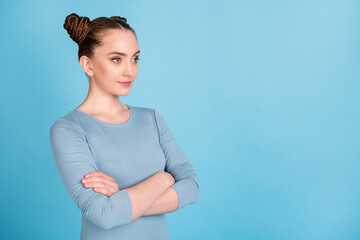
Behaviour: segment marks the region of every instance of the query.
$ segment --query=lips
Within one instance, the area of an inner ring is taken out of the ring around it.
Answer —
[[[130,86],[132,81],[127,81],[123,82],[117,82],[120,84],[126,86]]]

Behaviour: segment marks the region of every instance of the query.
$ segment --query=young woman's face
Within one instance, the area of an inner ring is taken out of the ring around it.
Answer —
[[[131,88],[138,73],[138,58],[140,53],[138,44],[135,35],[129,30],[117,30],[110,30],[102,37],[102,46],[95,48],[94,55],[92,59],[92,68],[94,75],[93,77],[96,85],[104,90],[114,95],[121,96],[129,94]],[[126,82],[131,81],[129,86],[118,83],[120,82]]]

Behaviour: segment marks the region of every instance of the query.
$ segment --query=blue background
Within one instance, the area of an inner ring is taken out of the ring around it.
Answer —
[[[128,96],[120,97],[121,102],[136,106],[155,108],[163,115],[179,144],[197,171],[201,197],[197,203],[166,215],[169,229],[172,239],[268,239],[285,240],[292,239],[341,240],[360,239],[360,126],[360,46],[360,1],[264,1],[103,1],[4,1],[0,1],[1,56],[0,60],[1,74],[0,100],[1,104],[1,156],[0,239],[80,239],[81,213],[66,190],[55,165],[49,139],[49,130],[54,121],[79,105],[87,96],[88,82],[77,59],[77,44],[71,40],[63,25],[66,16],[73,12],[91,19],[102,16],[124,15],[137,34],[140,48],[139,73]]]

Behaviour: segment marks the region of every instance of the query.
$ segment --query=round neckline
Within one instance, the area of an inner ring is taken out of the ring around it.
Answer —
[[[85,115],[90,117],[100,123],[107,126],[116,127],[121,127],[127,125],[132,120],[133,116],[133,112],[132,107],[126,104],[125,104],[128,108],[130,111],[130,118],[125,122],[119,124],[111,123],[106,122],[99,119],[85,112],[84,111],[77,108],[74,109],[78,111],[79,112],[85,114]]]

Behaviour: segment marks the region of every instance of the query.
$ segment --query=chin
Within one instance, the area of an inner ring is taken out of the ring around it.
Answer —
[[[113,95],[122,96],[126,96],[131,92],[129,91],[123,91],[121,92],[117,92]]]

